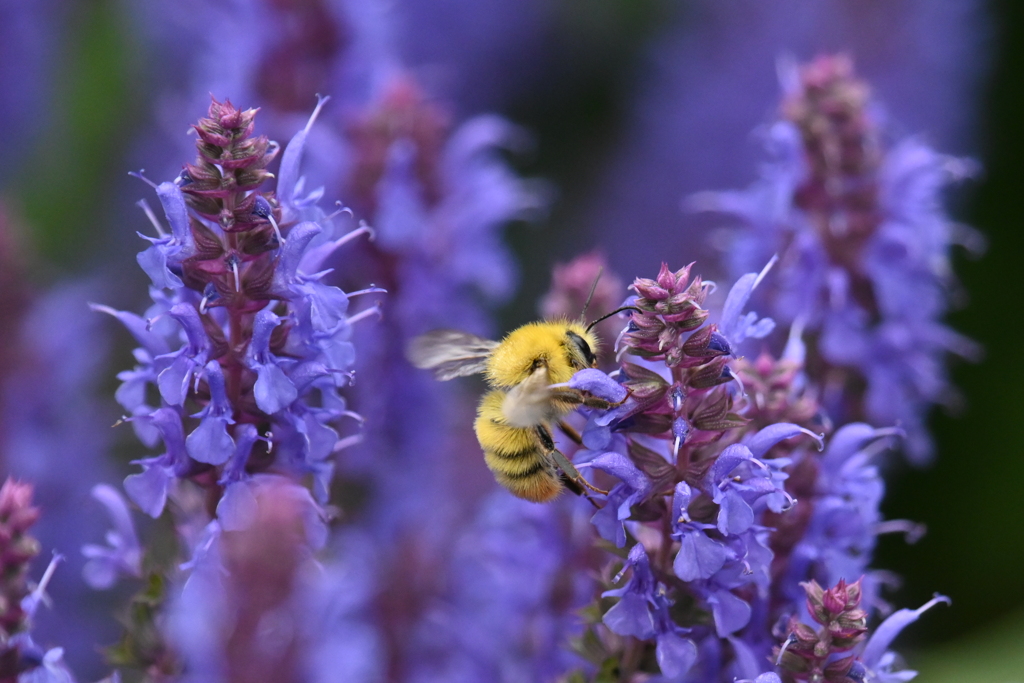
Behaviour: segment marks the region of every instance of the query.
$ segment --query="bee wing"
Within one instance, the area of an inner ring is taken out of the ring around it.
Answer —
[[[412,340],[406,349],[406,355],[410,362],[417,368],[433,370],[437,379],[444,381],[455,378],[485,372],[487,360],[499,343],[462,331],[446,329],[440,329],[423,334]]]
[[[549,387],[550,381],[547,367],[541,366],[536,369],[526,379],[509,390],[502,406],[504,416],[509,425],[522,428],[535,427],[553,418],[552,392]]]

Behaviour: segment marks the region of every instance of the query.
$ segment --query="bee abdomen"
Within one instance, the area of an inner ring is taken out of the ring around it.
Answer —
[[[536,502],[548,501],[557,496],[564,487],[554,466],[540,447],[534,430],[507,425],[502,409],[505,393],[499,389],[486,394],[481,402],[474,428],[483,451],[486,463],[498,482],[516,496]]]
[[[521,454],[519,458],[512,459],[484,450],[485,461],[498,482],[516,496],[535,502],[545,502],[559,495],[564,487],[554,467],[547,463],[543,455],[539,450]]]

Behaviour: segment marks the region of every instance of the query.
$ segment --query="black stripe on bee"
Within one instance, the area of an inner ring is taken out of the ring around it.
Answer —
[[[521,472],[515,473],[503,472],[502,475],[508,479],[517,480],[521,480],[530,478],[545,469],[544,463],[538,460],[533,466]]]
[[[593,367],[596,362],[596,357],[586,340],[576,333],[570,330],[566,332],[566,336],[570,342],[574,345],[586,361],[588,367]]]
[[[526,449],[512,453],[493,450],[488,450],[487,453],[494,457],[504,461],[515,461],[530,458],[536,456],[536,451],[532,448],[526,448]]]

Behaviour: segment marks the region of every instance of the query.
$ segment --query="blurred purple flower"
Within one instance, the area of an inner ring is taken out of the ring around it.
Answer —
[[[992,37],[995,27],[988,6],[979,0],[955,0],[937,4],[915,0],[851,7],[838,3],[807,4],[794,0],[786,0],[741,11],[715,0],[695,0],[675,5],[647,46],[629,82],[631,107],[624,133],[580,222],[592,226],[597,243],[607,250],[616,271],[636,274],[671,255],[686,262],[698,259],[708,276],[732,281],[738,272],[708,271],[727,247],[715,223],[705,216],[679,213],[679,199],[709,188],[741,187],[750,182],[764,155],[751,132],[768,130],[777,93],[776,63],[790,54],[803,61],[823,52],[848,51],[887,104],[896,130],[926,131],[935,147],[963,154],[977,147],[978,92],[994,54]],[[653,239],[637,240],[622,225],[643,225]],[[761,267],[768,256],[740,273]]]
[[[450,555],[443,560],[444,589],[428,601],[422,617],[411,627],[406,658],[408,669],[406,680],[463,682],[492,681],[547,680],[559,676],[579,662],[566,648],[582,628],[575,614],[593,594],[593,580],[585,573],[585,552],[589,542],[588,528],[578,508],[558,502],[542,506],[527,502],[500,491],[485,499],[478,514],[458,535]]]
[[[867,85],[854,76],[849,58],[829,55],[782,74],[785,89],[781,119],[770,128],[777,155],[758,183],[746,192],[706,193],[690,200],[695,207],[736,215],[747,227],[733,238],[730,267],[735,277],[777,252],[781,261],[778,277],[759,298],[781,322],[800,321],[808,330],[820,333],[819,350],[827,364],[850,375],[837,382],[833,376],[827,404],[835,419],[845,421],[861,413],[880,425],[898,423],[907,433],[907,453],[917,463],[928,459],[932,448],[924,423],[929,405],[947,400],[951,392],[942,361],[949,352],[969,357],[979,353],[975,345],[942,325],[951,278],[948,254],[958,231],[943,210],[940,193],[946,184],[970,172],[970,163],[938,155],[916,138],[906,139],[889,149],[882,143],[879,118],[871,108]],[[866,381],[866,390],[859,392],[854,374]]]
[[[105,539],[109,547],[87,544],[82,547],[82,553],[87,559],[83,572],[83,578],[89,586],[95,589],[110,588],[121,574],[138,578],[142,576],[142,550],[139,543],[126,501],[117,490],[107,484],[98,484],[92,488],[92,496],[105,507],[113,525],[113,529],[107,532]]]
[[[253,510],[245,528],[227,531],[215,520],[209,524],[196,547],[189,578],[172,603],[169,615],[169,631],[187,666],[186,680],[246,681],[251,680],[297,681],[308,680],[353,680],[346,677],[359,674],[359,680],[375,680],[372,654],[361,649],[373,643],[364,637],[338,643],[334,629],[341,625],[337,621],[361,601],[355,594],[341,598],[350,605],[338,614],[338,587],[325,579],[329,576],[338,577],[339,565],[318,566],[312,554],[323,547],[327,536],[320,509],[306,489],[284,477],[258,474],[252,481]],[[323,647],[329,643],[334,647],[328,659]],[[352,588],[354,584],[348,581],[340,585]]]
[[[0,149],[4,149],[4,164],[0,171],[0,187],[9,180],[9,175],[21,166],[20,158],[51,121],[53,86],[58,43],[67,15],[67,4],[56,0],[43,0],[34,3],[7,2],[0,3],[0,88],[5,94],[5,104],[0,109]]]
[[[34,530],[44,549],[65,553],[66,565],[54,576],[48,591],[59,609],[39,611],[32,633],[42,643],[60,643],[68,660],[81,674],[95,678],[104,670],[95,643],[113,640],[118,629],[104,606],[88,599],[92,592],[81,579],[86,559],[76,552],[84,540],[102,538],[108,524],[99,508],[91,504],[90,489],[97,480],[114,480],[115,472],[105,457],[110,441],[110,425],[116,416],[96,398],[106,358],[107,337],[99,320],[87,310],[86,302],[99,289],[95,283],[76,282],[56,285],[47,293],[26,301],[22,317],[5,320],[12,356],[0,361],[0,365],[14,361],[2,384],[3,421],[0,455],[11,474],[33,482],[36,502],[47,511]]]

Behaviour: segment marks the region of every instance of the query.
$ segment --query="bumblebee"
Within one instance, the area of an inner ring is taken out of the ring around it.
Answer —
[[[579,437],[560,419],[580,406],[606,409],[621,405],[563,385],[579,370],[596,367],[599,341],[591,329],[600,321],[623,310],[619,309],[587,325],[564,319],[529,323],[512,331],[500,343],[457,330],[435,330],[414,339],[407,348],[407,357],[415,367],[434,370],[436,378],[442,381],[482,373],[491,389],[481,399],[474,426],[486,463],[498,482],[516,496],[535,502],[551,501],[567,487],[577,493],[583,493],[584,488],[600,493],[608,493],[591,485],[555,446],[551,428],[557,423],[578,443]]]

